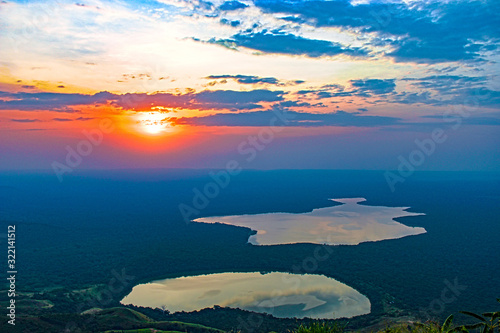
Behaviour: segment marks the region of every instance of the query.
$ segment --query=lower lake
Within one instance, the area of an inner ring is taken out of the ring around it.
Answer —
[[[174,278],[155,281],[135,286],[129,295],[124,298],[120,303],[155,308],[165,306],[170,312],[185,311],[193,311],[215,306],[235,308],[269,314],[281,318],[302,318],[331,319],[361,315],[370,313],[370,302],[368,298],[352,288],[336,280],[322,275],[282,273],[278,272],[266,273],[252,272],[250,273],[222,273]]]

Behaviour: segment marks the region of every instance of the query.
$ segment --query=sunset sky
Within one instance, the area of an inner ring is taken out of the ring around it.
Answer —
[[[54,160],[64,164],[69,151],[88,148],[81,140],[95,139],[78,164],[80,169],[139,168],[223,168],[229,160],[235,159],[248,169],[302,168],[351,169],[397,169],[401,156],[406,158],[419,147],[415,141],[432,140],[432,133],[442,130],[445,140],[438,142],[418,168],[422,170],[500,170],[500,1],[382,1],[297,1],[271,0],[237,1],[146,0],[138,1],[8,1],[0,1],[0,170],[52,169]]]

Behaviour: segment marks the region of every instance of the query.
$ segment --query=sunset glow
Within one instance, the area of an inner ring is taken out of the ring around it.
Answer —
[[[168,123],[166,114],[161,112],[143,112],[136,115],[137,123],[138,130],[147,134],[154,135],[158,135],[163,134],[172,130],[172,128]]]
[[[82,131],[94,128],[102,118],[110,117],[118,126],[112,137],[96,150],[116,149],[116,140],[121,141],[120,159],[131,161],[137,146],[145,153],[159,150],[151,148],[176,140],[177,146],[192,149],[191,157],[166,156],[142,167],[201,166],[223,167],[237,152],[241,142],[266,130],[278,112],[289,116],[277,122],[280,127],[261,158],[255,160],[253,168],[361,168],[367,165],[377,169],[396,168],[399,154],[415,149],[415,139],[425,140],[437,126],[446,130],[449,138],[440,148],[442,158],[429,159],[423,169],[498,169],[499,147],[491,136],[498,138],[500,95],[499,76],[498,25],[491,13],[496,12],[492,1],[455,1],[447,2],[307,1],[292,3],[284,1],[153,1],[149,2],[92,0],[78,4],[68,1],[11,1],[0,2],[0,19],[3,27],[0,33],[0,129],[5,161],[0,167],[7,169],[16,168],[17,151],[31,150],[24,137],[29,130],[34,145],[59,135],[60,145],[45,146],[41,161],[22,163],[25,168],[50,168],[55,157],[64,156],[65,138],[83,138]],[[476,152],[474,162],[462,158],[456,147]],[[91,167],[108,168],[107,162],[97,161]],[[195,132],[198,141],[182,140]],[[391,16],[385,24],[379,22],[388,12]],[[470,20],[471,9],[480,26]],[[447,35],[448,45],[439,37]]]

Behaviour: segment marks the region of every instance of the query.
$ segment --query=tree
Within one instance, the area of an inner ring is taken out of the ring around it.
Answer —
[[[164,315],[166,315],[170,314],[170,311],[168,310],[166,305],[161,305],[159,308],[161,309]]]

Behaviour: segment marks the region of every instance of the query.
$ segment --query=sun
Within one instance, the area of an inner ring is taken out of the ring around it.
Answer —
[[[150,135],[159,135],[168,132],[172,129],[171,125],[168,123],[167,118],[168,118],[166,114],[162,112],[141,112],[136,115],[136,123],[139,130],[144,133]]]

